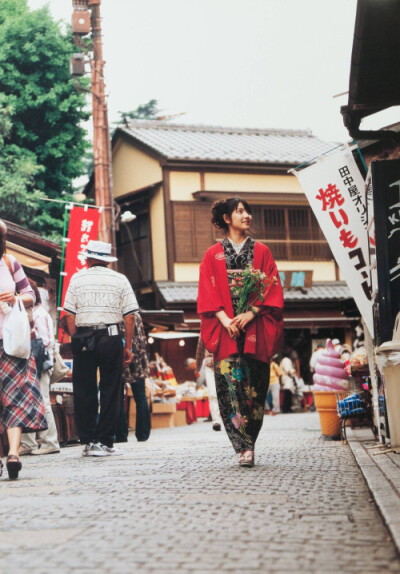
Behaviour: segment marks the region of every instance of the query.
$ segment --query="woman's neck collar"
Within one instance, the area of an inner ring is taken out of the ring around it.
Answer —
[[[227,236],[230,240],[237,244],[241,244],[242,243],[247,239],[248,235],[245,233],[241,233],[237,231],[233,230],[230,230]]]

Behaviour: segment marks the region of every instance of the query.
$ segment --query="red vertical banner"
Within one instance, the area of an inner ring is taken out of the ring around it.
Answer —
[[[65,261],[63,275],[63,286],[60,307],[63,307],[66,293],[72,276],[79,270],[87,268],[86,258],[81,253],[86,251],[88,242],[97,239],[100,213],[98,208],[89,208],[73,206],[70,211],[70,215],[65,253]],[[65,339],[62,333],[62,329],[59,329],[58,340],[61,341]]]

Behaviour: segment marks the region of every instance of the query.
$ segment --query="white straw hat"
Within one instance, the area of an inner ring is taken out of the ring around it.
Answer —
[[[112,247],[110,243],[100,241],[90,240],[87,245],[87,250],[80,253],[84,257],[101,261],[108,262],[113,262],[117,261],[117,258],[111,255],[111,251]]]

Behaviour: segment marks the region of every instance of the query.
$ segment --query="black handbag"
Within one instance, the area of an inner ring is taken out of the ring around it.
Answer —
[[[38,378],[40,378],[42,372],[43,364],[45,360],[45,355],[46,353],[43,341],[41,338],[36,338],[31,340],[31,351],[35,359]]]
[[[96,337],[96,332],[91,330],[86,332],[77,333],[71,336],[71,350],[73,354],[77,354],[83,352],[89,351],[93,351],[95,347]]]

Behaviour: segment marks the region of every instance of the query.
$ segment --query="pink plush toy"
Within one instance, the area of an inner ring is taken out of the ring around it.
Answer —
[[[320,391],[345,391],[349,389],[348,375],[345,369],[339,353],[334,348],[331,339],[327,339],[326,344],[326,349],[320,356],[316,365],[313,379],[314,383],[313,390]]]

